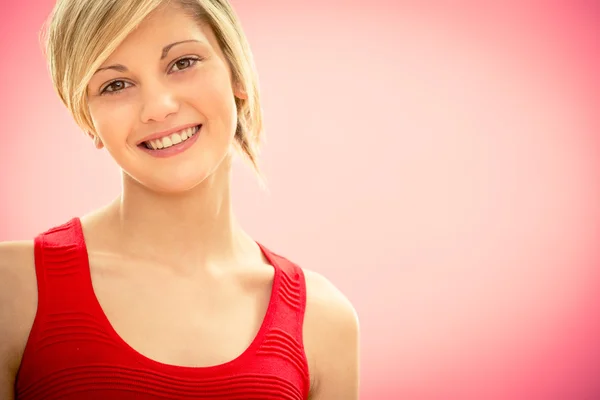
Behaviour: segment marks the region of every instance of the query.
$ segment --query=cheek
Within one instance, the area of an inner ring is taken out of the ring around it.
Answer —
[[[120,101],[109,101],[103,102],[99,101],[90,105],[90,114],[95,128],[107,149],[113,148],[124,142],[127,138],[129,133],[133,127],[135,120],[135,108],[134,104],[126,99],[120,99]]]
[[[234,129],[237,121],[237,113],[232,86],[227,71],[219,71],[219,73],[213,71],[209,72],[207,71],[194,80],[194,85],[189,86],[187,97],[190,99],[190,102],[198,112],[202,114],[210,123],[222,125],[228,129]]]

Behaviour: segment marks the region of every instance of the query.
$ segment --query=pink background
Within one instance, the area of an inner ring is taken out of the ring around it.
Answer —
[[[600,2],[588,1],[535,2],[434,2],[408,1],[234,0],[254,49],[261,78],[268,137],[262,159],[271,192],[261,192],[248,169],[236,165],[235,200],[238,215],[255,238],[297,262],[328,277],[352,300],[360,316],[362,335],[362,399],[595,399],[600,397],[600,201],[599,119],[600,103]],[[38,32],[54,1],[50,0],[0,1],[0,124],[0,240],[24,239],[111,200],[119,191],[119,172],[106,153],[95,151],[90,141],[80,133],[52,89],[38,41]]]

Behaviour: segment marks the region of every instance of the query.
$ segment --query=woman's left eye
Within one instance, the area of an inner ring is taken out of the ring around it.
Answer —
[[[186,69],[189,68],[199,61],[200,60],[196,58],[186,57],[188,58],[183,58],[176,61],[173,64],[170,72],[178,72]]]

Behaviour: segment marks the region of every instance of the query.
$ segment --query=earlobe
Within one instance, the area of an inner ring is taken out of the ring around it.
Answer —
[[[237,83],[234,87],[234,94],[237,98],[245,100],[249,97],[248,96],[242,84]]]
[[[100,137],[96,134],[94,134],[90,132],[86,132],[91,139],[93,140],[94,146],[98,149],[102,149],[104,146]]]
[[[96,135],[94,138],[94,144],[97,149],[102,149],[104,146],[102,141],[99,136]]]

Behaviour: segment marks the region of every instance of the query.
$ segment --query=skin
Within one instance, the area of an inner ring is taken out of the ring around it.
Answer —
[[[174,5],[158,8],[120,46],[102,66],[123,65],[128,70],[104,69],[95,74],[88,86],[89,105],[97,136],[92,135],[96,148],[106,149],[122,169],[123,193],[111,203],[81,218],[89,254],[94,291],[107,317],[118,334],[136,351],[159,362],[185,366],[209,366],[229,361],[244,351],[257,333],[264,317],[272,286],[273,270],[254,241],[240,226],[232,211],[230,185],[232,146],[236,123],[235,97],[244,98],[243,88],[232,81],[230,69],[211,29],[194,21]],[[359,331],[356,313],[346,297],[321,275],[306,269],[307,301],[303,335],[311,379],[310,399],[358,399],[359,365],[358,352]],[[0,399],[13,399],[15,378],[37,308],[37,292],[32,241],[0,243]],[[201,133],[193,147],[174,157],[161,159],[149,156],[136,145],[145,136],[190,123],[203,124]],[[164,46],[183,40],[195,41],[174,45],[161,60]]]

